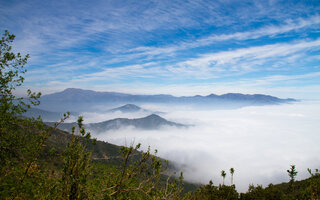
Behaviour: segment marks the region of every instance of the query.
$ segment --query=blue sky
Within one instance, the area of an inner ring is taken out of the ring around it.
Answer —
[[[252,93],[261,93],[284,97],[307,99],[320,99],[320,1],[279,1],[275,0],[251,1],[242,0],[200,1],[195,0],[123,1],[72,1],[0,0],[0,31],[7,29],[16,35],[14,46],[15,51],[30,55],[24,87],[47,94],[72,87],[102,91],[114,91],[144,94],[166,93],[179,96],[200,94],[205,95],[212,93],[221,94],[231,92]]]

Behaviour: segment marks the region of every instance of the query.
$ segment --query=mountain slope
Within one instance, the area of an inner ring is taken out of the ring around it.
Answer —
[[[133,127],[137,129],[146,130],[156,130],[164,126],[181,127],[187,127],[187,125],[185,125],[169,121],[155,114],[152,114],[148,116],[147,117],[134,119],[122,118],[118,118],[111,120],[106,121],[97,123],[93,123],[85,124],[84,127],[90,131],[95,133],[97,134],[105,132],[111,130],[116,130],[125,127],[129,127],[129,126]],[[71,132],[73,126],[76,126],[76,123],[61,123],[58,128],[65,131]],[[50,122],[46,122],[49,126],[53,126],[54,123]]]
[[[107,142],[97,140],[95,142],[91,139],[86,147],[88,151],[92,152],[92,167],[94,168],[98,167],[103,169],[101,170],[107,170],[111,167],[116,168],[123,165],[124,160],[120,152],[121,146],[114,145]],[[62,163],[61,156],[66,148],[68,143],[72,141],[72,135],[66,132],[59,130],[54,130],[50,135],[47,141],[46,141],[43,153],[41,155],[41,160],[44,162],[49,162],[50,164],[48,167],[52,168],[53,167],[58,170],[62,168]],[[165,185],[169,177],[168,176],[178,170],[170,161],[168,167],[161,175],[160,184]],[[200,185],[195,183],[191,183],[184,181],[183,182],[184,187],[182,192],[187,192],[196,190]],[[130,159],[130,163],[141,159],[141,154],[142,152],[134,150]],[[166,166],[166,163],[164,159],[157,157],[161,161],[163,166]],[[96,176],[100,176],[100,174],[95,174]],[[112,176],[110,173],[108,176]]]
[[[40,116],[43,121],[58,121],[62,118],[64,113],[62,112],[54,112],[41,109],[37,108],[30,108],[25,113],[21,114],[25,117],[32,118],[30,117],[38,118]],[[76,116],[80,115],[79,114],[75,112],[71,112],[70,115]]]
[[[48,111],[36,108],[29,108],[24,114],[23,112],[23,116],[30,118],[32,117],[37,118],[40,116],[41,116],[42,120],[47,121],[56,121],[60,119],[63,115],[62,113]]]

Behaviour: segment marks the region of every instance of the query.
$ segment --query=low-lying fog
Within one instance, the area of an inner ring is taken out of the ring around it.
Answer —
[[[196,125],[189,128],[180,129],[167,127],[162,130],[154,131],[144,131],[128,128],[94,136],[101,140],[120,145],[141,143],[144,151],[150,145],[152,149],[157,149],[160,157],[176,162],[183,171],[186,180],[195,182],[206,183],[211,180],[217,185],[222,182],[221,170],[229,171],[232,166],[235,170],[234,181],[239,192],[247,191],[249,184],[261,184],[266,187],[270,182],[274,184],[289,181],[286,170],[290,168],[290,164],[295,164],[298,171],[297,179],[303,179],[308,177],[307,168],[320,168],[320,102],[305,102],[272,106],[247,107],[234,110],[198,110],[194,108],[182,107],[160,107],[153,105],[140,105],[146,109],[165,112],[161,116],[168,120],[175,122]],[[117,113],[112,116],[108,114],[84,113],[86,122],[97,122],[119,117],[145,117],[139,112],[137,116]],[[230,185],[230,175],[228,172],[225,183]]]

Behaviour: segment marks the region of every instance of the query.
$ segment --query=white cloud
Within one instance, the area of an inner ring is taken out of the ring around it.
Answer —
[[[164,118],[177,122],[197,125],[188,129],[168,129],[157,131],[140,131],[128,129],[97,135],[98,139],[121,145],[132,141],[141,142],[144,150],[150,145],[154,149],[158,149],[159,156],[173,161],[181,165],[186,179],[207,184],[211,178],[215,184],[221,183],[222,179],[219,173],[222,169],[226,170],[235,167],[235,183],[238,190],[243,191],[247,190],[249,184],[261,184],[265,186],[272,182],[274,184],[289,181],[286,171],[292,163],[297,166],[299,180],[308,177],[306,168],[319,168],[319,160],[318,156],[319,148],[319,135],[314,131],[319,129],[320,106],[319,102],[304,102],[289,105],[257,107],[249,107],[236,110],[203,110],[167,107],[164,111],[168,111]],[[229,185],[229,175],[226,181]]]

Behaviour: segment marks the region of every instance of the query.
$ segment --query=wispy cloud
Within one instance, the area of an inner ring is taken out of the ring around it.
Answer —
[[[118,2],[110,1],[95,1],[90,3],[73,1],[63,2],[45,2],[38,0],[29,0],[21,2],[0,1],[0,26],[9,30],[16,34],[15,50],[25,54],[30,52],[31,56],[28,68],[27,83],[30,87],[41,86],[53,87],[58,84],[57,89],[74,85],[98,88],[111,84],[126,87],[131,84],[162,86],[164,83],[168,85],[191,84],[205,84],[209,82],[222,83],[222,78],[242,80],[250,76],[255,76],[259,79],[264,76],[285,75],[289,71],[294,71],[294,74],[306,74],[319,71],[317,66],[319,47],[320,9],[319,5],[307,4],[303,1],[288,2],[274,1],[233,1],[141,1]]]
[[[133,46],[138,46],[146,40],[153,40],[160,29],[165,35],[180,28],[188,29],[191,27],[197,30],[209,25],[220,26],[231,25],[246,20],[247,23],[254,22],[257,18],[266,17],[268,13],[261,13],[260,4],[254,4],[250,6],[251,12],[247,12],[249,4],[237,2],[224,2],[226,3],[198,1],[200,2],[187,1],[183,2],[183,7],[180,2],[151,2],[147,3],[139,2],[122,4],[97,2],[90,4],[81,4],[75,3],[72,8],[68,3],[50,4],[45,7],[40,7],[44,2],[31,1],[5,5],[3,7],[1,21],[6,22],[6,27],[15,30],[17,26],[9,23],[12,19],[12,15],[15,15],[15,19],[22,25],[20,28],[23,34],[17,33],[19,36],[23,36],[18,45],[21,50],[27,49],[32,53],[37,53],[69,48],[75,48],[94,43],[97,48],[113,52],[123,49],[124,51]],[[297,17],[295,20],[287,20],[283,25],[268,25],[253,31],[248,31],[225,34],[214,34],[201,38],[195,38],[194,42],[189,41],[185,42],[178,40],[178,45],[170,47],[153,48],[149,46],[130,48],[134,51],[142,51],[146,54],[151,55],[165,53],[212,44],[214,42],[234,39],[239,40],[252,39],[265,36],[279,34],[305,28],[319,23],[319,16],[315,15],[305,19]],[[229,4],[239,5],[237,11],[228,16],[220,10],[222,6],[225,10]],[[274,5],[263,4],[265,10],[274,12]],[[292,10],[282,14],[282,17],[288,15],[298,7],[298,5],[290,8]],[[97,40],[102,42],[100,44],[95,43]],[[29,14],[31,10],[33,15]],[[11,9],[7,9],[9,5]]]
[[[264,71],[269,69],[264,66],[265,63],[270,63],[280,61],[286,62],[287,58],[291,63],[300,58],[299,55],[307,51],[317,51],[320,47],[320,39],[312,41],[298,41],[291,43],[282,43],[245,48],[201,55],[197,58],[192,59],[174,64],[161,66],[161,62],[155,62],[117,67],[111,68],[107,68],[99,72],[89,74],[79,77],[84,80],[99,80],[107,78],[120,78],[122,79],[136,77],[136,78],[143,77],[159,77],[182,78],[186,78],[191,76],[194,78],[205,79],[219,77],[224,74],[226,76],[230,76],[248,73],[254,71]]]
[[[312,60],[304,61],[299,60],[308,52],[318,52],[320,45],[320,39],[307,41],[303,40],[287,43],[282,43],[243,48],[233,50],[201,55],[197,58],[170,65],[162,66],[162,62],[155,62],[102,69],[97,72],[72,76],[65,74],[65,79],[58,81],[54,81],[57,77],[51,79],[46,87],[55,88],[55,91],[64,89],[66,84],[70,87],[80,87],[88,89],[92,89],[118,91],[130,93],[167,93],[179,95],[189,95],[202,94],[235,92],[252,93],[257,93],[276,94],[282,97],[294,97],[299,98],[300,94],[310,97],[318,90],[317,84],[319,84],[318,78],[320,75],[319,71],[311,72],[305,69],[313,68],[313,66],[307,66],[309,62],[320,61],[316,55]],[[308,92],[301,90],[301,87],[310,88]],[[43,72],[40,71],[33,76],[36,78]],[[198,82],[189,82],[187,79],[198,80]],[[299,73],[294,72],[301,68]],[[289,94],[296,90],[295,94]],[[46,73],[46,68],[42,71]],[[98,81],[99,85],[95,85]]]
[[[306,19],[300,18],[295,20],[291,20],[282,25],[274,26],[276,25],[271,25],[249,31],[232,33],[230,34],[214,34],[201,38],[194,40],[196,41],[182,42],[178,44],[166,47],[139,47],[129,50],[129,52],[136,52],[141,54],[139,55],[147,55],[152,56],[164,54],[169,55],[174,55],[174,52],[204,46],[208,46],[218,42],[233,40],[242,40],[257,39],[263,37],[276,37],[277,35],[286,33],[287,34],[293,31],[300,32],[306,28],[310,28],[310,27],[316,31],[318,29],[314,28],[320,26],[320,16],[316,15]]]
[[[210,74],[223,72],[227,72],[231,76],[233,71],[237,72],[246,73],[257,70],[259,71],[267,69],[263,64],[274,62],[280,60],[286,60],[286,57],[292,55],[307,51],[318,51],[320,46],[320,39],[312,41],[302,41],[291,43],[281,43],[269,45],[258,46],[246,48],[237,49],[232,51],[226,51],[220,52],[201,55],[197,58],[191,59],[177,64],[177,65],[169,67],[169,70],[174,73],[178,73],[182,74],[184,72],[191,74],[196,77],[210,78]],[[295,58],[300,58],[297,56],[295,57],[290,57],[291,60]],[[207,76],[203,76],[203,74],[207,74]]]

